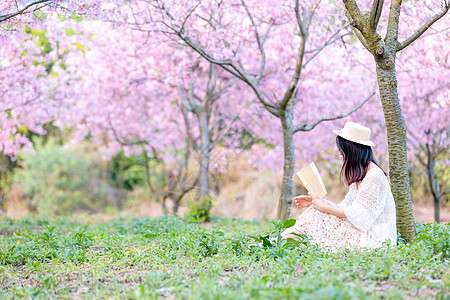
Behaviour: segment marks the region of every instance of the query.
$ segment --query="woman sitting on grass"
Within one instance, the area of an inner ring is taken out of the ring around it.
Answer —
[[[295,225],[285,230],[282,234],[282,238],[299,238],[296,234],[305,235],[312,237],[312,242],[320,245],[321,247],[335,249],[342,247],[349,248],[363,247],[370,248],[379,248],[385,242],[395,245],[397,240],[395,204],[386,174],[377,164],[374,159],[371,147],[375,145],[370,139],[371,129],[356,123],[347,122],[342,130],[333,132],[337,134],[336,141],[337,147],[343,159],[343,165],[341,171],[341,181],[345,181],[350,188],[344,199],[337,205],[329,201],[316,198],[312,194],[294,197],[297,207],[308,207],[298,218]]]

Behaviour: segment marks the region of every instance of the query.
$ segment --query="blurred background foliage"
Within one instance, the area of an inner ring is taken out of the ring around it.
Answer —
[[[138,186],[144,186],[146,183],[146,172],[144,163],[145,159],[144,159],[143,155],[137,156],[131,156],[127,157],[122,150],[121,152],[117,154],[109,161],[108,166],[108,172],[110,175],[112,180],[117,187],[123,188],[127,190],[132,190]]]
[[[49,215],[68,215],[81,212],[88,213],[115,213],[121,211],[130,211],[135,214],[155,217],[163,214],[161,198],[158,192],[167,189],[166,175],[160,164],[152,158],[145,159],[145,154],[126,156],[123,151],[106,160],[97,147],[87,141],[74,145],[70,145],[70,130],[60,130],[50,125],[46,125],[47,135],[39,136],[24,129],[24,133],[32,138],[36,154],[21,154],[14,162],[4,155],[0,155],[0,211],[14,217],[28,214]],[[247,164],[244,157],[228,157],[227,172],[222,173],[211,170],[211,196],[198,203],[194,201],[195,190],[187,194],[182,200],[179,214],[198,221],[208,220],[211,213],[222,216],[261,220],[274,218],[276,210],[278,187],[281,180],[280,176],[269,171],[259,171]],[[419,164],[411,164],[410,175],[413,204],[428,208],[431,216],[433,205],[431,194],[424,171]],[[327,165],[330,173],[324,174],[330,198],[338,200],[345,195],[346,187],[339,185],[339,166]],[[443,189],[450,185],[450,172],[446,162],[449,158],[447,154],[441,156],[435,171]],[[442,199],[443,213],[443,221],[446,221],[446,210],[449,206],[448,194]],[[295,186],[294,195],[305,192],[301,186]],[[192,175],[196,172],[195,167],[197,162],[193,161]],[[300,213],[294,208],[292,215]],[[147,174],[148,170],[152,171],[152,177]],[[323,165],[324,170],[326,162],[319,162]]]
[[[18,185],[23,189],[25,205],[30,212],[35,212],[39,214],[66,215],[77,211],[96,212],[102,212],[108,206],[115,206],[120,207],[123,200],[115,193],[114,189],[108,181],[108,174],[102,171],[103,162],[88,154],[87,149],[82,147],[78,150],[60,145],[53,139],[49,139],[45,145],[40,141],[36,142],[36,154],[23,154],[20,158],[20,168],[16,168],[11,182]]]

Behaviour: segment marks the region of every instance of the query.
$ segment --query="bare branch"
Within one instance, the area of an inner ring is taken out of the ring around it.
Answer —
[[[225,129],[220,131],[212,142],[208,150],[209,151],[211,151],[218,142],[219,140],[220,142],[220,137],[226,134],[231,129],[232,125],[238,118],[237,116],[234,116],[230,121],[226,128]],[[212,129],[214,125],[215,124],[211,125],[211,129]],[[229,116],[225,116],[225,118],[230,118]]]
[[[306,50],[305,53],[306,54],[312,53],[323,50],[324,47],[331,44],[337,40],[338,39],[345,36],[349,35],[351,33],[347,33],[343,35],[338,37],[335,40],[336,35],[342,30],[347,27],[349,26],[347,25],[345,25],[345,26],[337,30],[334,34],[330,36],[326,42],[321,46],[311,50]]]
[[[365,48],[370,52],[371,52],[366,40],[363,35],[361,31],[355,26],[354,25],[355,23],[353,19],[347,9],[344,12],[346,16],[351,24],[352,25],[353,31],[358,39]]]
[[[262,44],[263,46],[267,38],[269,33],[270,33],[271,28],[274,24],[275,23],[275,19],[272,19],[269,23],[265,34],[263,36],[262,40]]]
[[[211,98],[214,93],[214,91],[216,88],[217,81],[218,77],[216,67],[216,65],[212,64],[210,64],[209,67],[209,71],[206,89],[206,95],[205,102],[208,102],[208,99],[212,99]]]
[[[225,60],[216,59],[204,51],[201,47],[197,45],[188,37],[186,37],[179,35],[179,36],[182,40],[186,42],[186,44],[198,53],[204,58],[211,63],[218,65],[222,68],[230,73],[234,76],[244,81],[248,80],[243,76],[243,75],[239,68],[235,66],[233,62],[229,59]]]
[[[187,21],[197,8],[200,4],[201,3],[197,3],[197,5],[193,7],[187,15],[185,19],[184,19],[179,31],[181,33],[185,32],[184,31],[184,27]]]
[[[301,39],[300,44],[298,51],[296,63],[296,67],[294,73],[287,89],[282,98],[279,102],[280,107],[285,108],[288,103],[290,99],[291,99],[296,88],[301,75],[301,72],[303,64],[304,52],[305,48],[306,40],[302,35],[300,38]]]
[[[249,77],[244,74],[245,70],[241,71],[231,60],[220,60],[216,59],[208,54],[200,47],[193,42],[189,38],[177,33],[178,36],[184,41],[194,50],[211,63],[219,65],[221,67],[250,86],[254,90],[256,94],[258,99],[270,113],[278,117],[279,115],[277,110],[275,106],[267,101],[255,83]]]
[[[378,25],[381,14],[383,8],[384,2],[384,0],[374,0],[372,4],[372,6],[369,17],[370,23],[370,25],[373,31],[375,32]]]
[[[186,187],[183,187],[179,193],[174,193],[174,192],[171,194],[177,194],[177,196],[175,200],[174,198],[174,202],[180,202],[183,197],[189,192],[196,187],[197,183],[198,185],[199,177],[200,177],[199,174],[198,174],[194,182],[190,185]]]
[[[303,27],[303,23],[300,15],[299,2],[299,0],[296,0],[295,3],[295,11],[297,23],[299,27],[301,35],[302,36],[304,37],[305,35],[305,31]]]
[[[307,123],[302,123],[296,126],[294,126],[294,132],[303,131],[309,131],[313,129],[319,124],[324,121],[327,121],[339,119],[346,117],[360,108],[367,102],[375,95],[376,88],[376,84],[375,83],[372,93],[358,105],[356,107],[349,111],[345,113],[329,117],[325,117],[320,119],[316,121],[313,124],[309,125],[305,124]]]
[[[219,89],[213,93],[209,99],[208,100],[209,103],[212,103],[217,100],[224,94],[226,90],[236,83],[238,79],[237,78],[233,78],[235,79],[229,81],[229,82]]]
[[[359,20],[362,18],[362,14],[355,0],[343,0],[344,6],[346,7],[346,11],[348,12],[354,22],[355,21]]]
[[[420,155],[420,153],[415,155],[418,159],[421,164],[426,167],[427,165],[423,159]]]
[[[263,94],[260,90],[259,87],[252,82],[246,82],[255,93],[258,99],[269,112],[273,115],[277,117],[279,117],[280,116],[277,108],[276,105],[270,103],[265,100],[265,98]]]
[[[255,36],[257,40],[258,46],[261,47],[261,41],[257,26],[251,13],[250,12],[250,11],[244,0],[241,0],[242,5],[243,5],[246,12],[251,22],[255,32]]]
[[[183,41],[192,49],[209,62],[217,65],[248,85],[253,89],[258,99],[269,112],[279,118],[278,110],[275,104],[270,103],[259,89],[258,86],[259,80],[263,77],[262,72],[264,68],[264,64],[261,65],[260,72],[256,76],[256,80],[253,80],[247,72],[242,64],[238,65],[234,62],[230,59],[217,59],[206,52],[201,46],[197,44],[188,36],[186,36],[182,30],[178,29],[163,21],[160,22],[170,30],[167,34],[177,36]],[[262,40],[260,39],[261,44],[266,39],[270,29],[270,25]],[[166,13],[169,18],[174,19],[163,7],[159,8]],[[238,59],[238,64],[241,62]]]
[[[398,42],[396,50],[397,52],[402,50],[408,46],[417,39],[427,30],[437,21],[443,17],[448,11],[450,6],[450,2],[445,2],[444,7],[442,10],[427,22],[419,29],[413,34],[403,42]]]
[[[108,117],[109,128],[113,133],[114,138],[117,142],[123,146],[132,146],[137,145],[148,144],[148,141],[144,140],[128,141],[125,140],[121,138],[112,124],[111,119],[109,114]]]
[[[273,25],[275,21],[276,20],[271,20],[271,21],[268,26],[267,30],[262,39],[259,43],[258,41],[258,45],[261,55],[261,62],[259,70],[255,78],[256,83],[259,84],[263,76],[263,73],[265,68],[266,60],[266,56],[264,48],[264,44]]]
[[[443,149],[445,148],[436,149],[434,146],[433,148],[434,142],[433,140],[432,150],[433,150],[431,154],[431,157],[434,162],[438,156],[445,151],[448,151],[448,149]]]
[[[364,47],[364,48],[370,52],[370,48],[365,39],[360,30],[355,27],[353,31],[361,43]]]
[[[398,42],[398,27],[399,23],[402,0],[392,0],[391,2],[388,20],[387,32],[386,33],[385,40],[385,44],[390,47],[396,47],[396,46]]]
[[[301,28],[302,34],[300,37],[300,44],[298,50],[296,62],[296,67],[294,73],[290,82],[282,98],[278,103],[283,110],[291,99],[296,88],[301,75],[301,72],[303,64],[303,60],[305,51],[307,28]],[[296,0],[295,11],[296,15],[299,15],[299,7],[298,0]],[[300,23],[299,26],[303,26]]]
[[[310,12],[308,17],[307,30],[305,31],[308,31],[308,29],[312,21],[313,17],[314,14],[319,5],[322,0],[317,0],[314,4],[310,10]]]
[[[38,1],[33,1],[29,3],[23,8],[11,13],[3,15],[0,15],[0,23],[1,23],[16,16],[21,15],[28,12],[27,11],[27,10],[33,7],[37,8],[33,11],[36,11],[36,9],[40,9],[42,7],[38,7],[39,4],[43,4],[47,5],[53,3],[53,0],[36,0]]]
[[[448,189],[446,190],[441,193],[440,192],[439,198],[440,198],[450,193],[450,189]]]
[[[344,28],[341,28],[330,37],[322,46],[318,48],[313,50],[314,51],[317,52],[307,60],[303,65],[304,68],[312,59],[313,59],[324,49],[328,46],[334,43],[338,40],[350,34],[351,33],[347,33],[343,35],[341,35],[335,38],[335,36]],[[311,53],[312,51],[307,51],[304,53]]]

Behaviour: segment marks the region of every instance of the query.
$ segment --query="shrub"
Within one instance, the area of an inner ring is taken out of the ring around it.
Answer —
[[[113,181],[118,187],[122,188],[122,187],[128,190],[133,190],[137,186],[146,186],[146,179],[145,162],[144,155],[146,154],[142,154],[139,156],[126,156],[122,150],[112,158],[108,165],[108,171],[110,174]]]
[[[71,149],[66,149],[51,140],[44,146],[37,144],[36,147],[37,150],[35,155],[28,154],[21,156],[22,168],[15,171],[13,177],[13,181],[21,186],[25,193],[25,203],[29,210],[44,215],[56,214],[57,215],[66,215],[76,211],[85,211],[94,212],[103,211],[108,204],[106,200],[106,195],[109,191],[107,183],[100,178],[99,169],[90,158],[84,154]]]
[[[205,196],[198,201],[190,203],[188,208],[187,215],[189,217],[195,222],[205,222],[210,220],[210,211],[212,207],[212,200],[210,196]]]

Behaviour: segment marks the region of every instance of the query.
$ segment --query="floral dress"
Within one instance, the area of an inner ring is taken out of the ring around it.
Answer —
[[[343,208],[346,218],[343,218],[319,211],[312,207],[308,207],[298,218],[295,225],[285,230],[282,234],[282,236],[292,233],[304,234],[310,237],[312,243],[318,244],[323,248],[331,250],[335,250],[339,248],[355,248],[359,247],[374,248],[382,247],[385,242],[391,245],[396,245],[397,236],[395,204],[387,178],[382,170],[378,168],[370,168],[364,178],[356,188],[356,183],[351,184],[349,191],[343,200],[337,205],[329,201],[323,200],[326,204]]]

